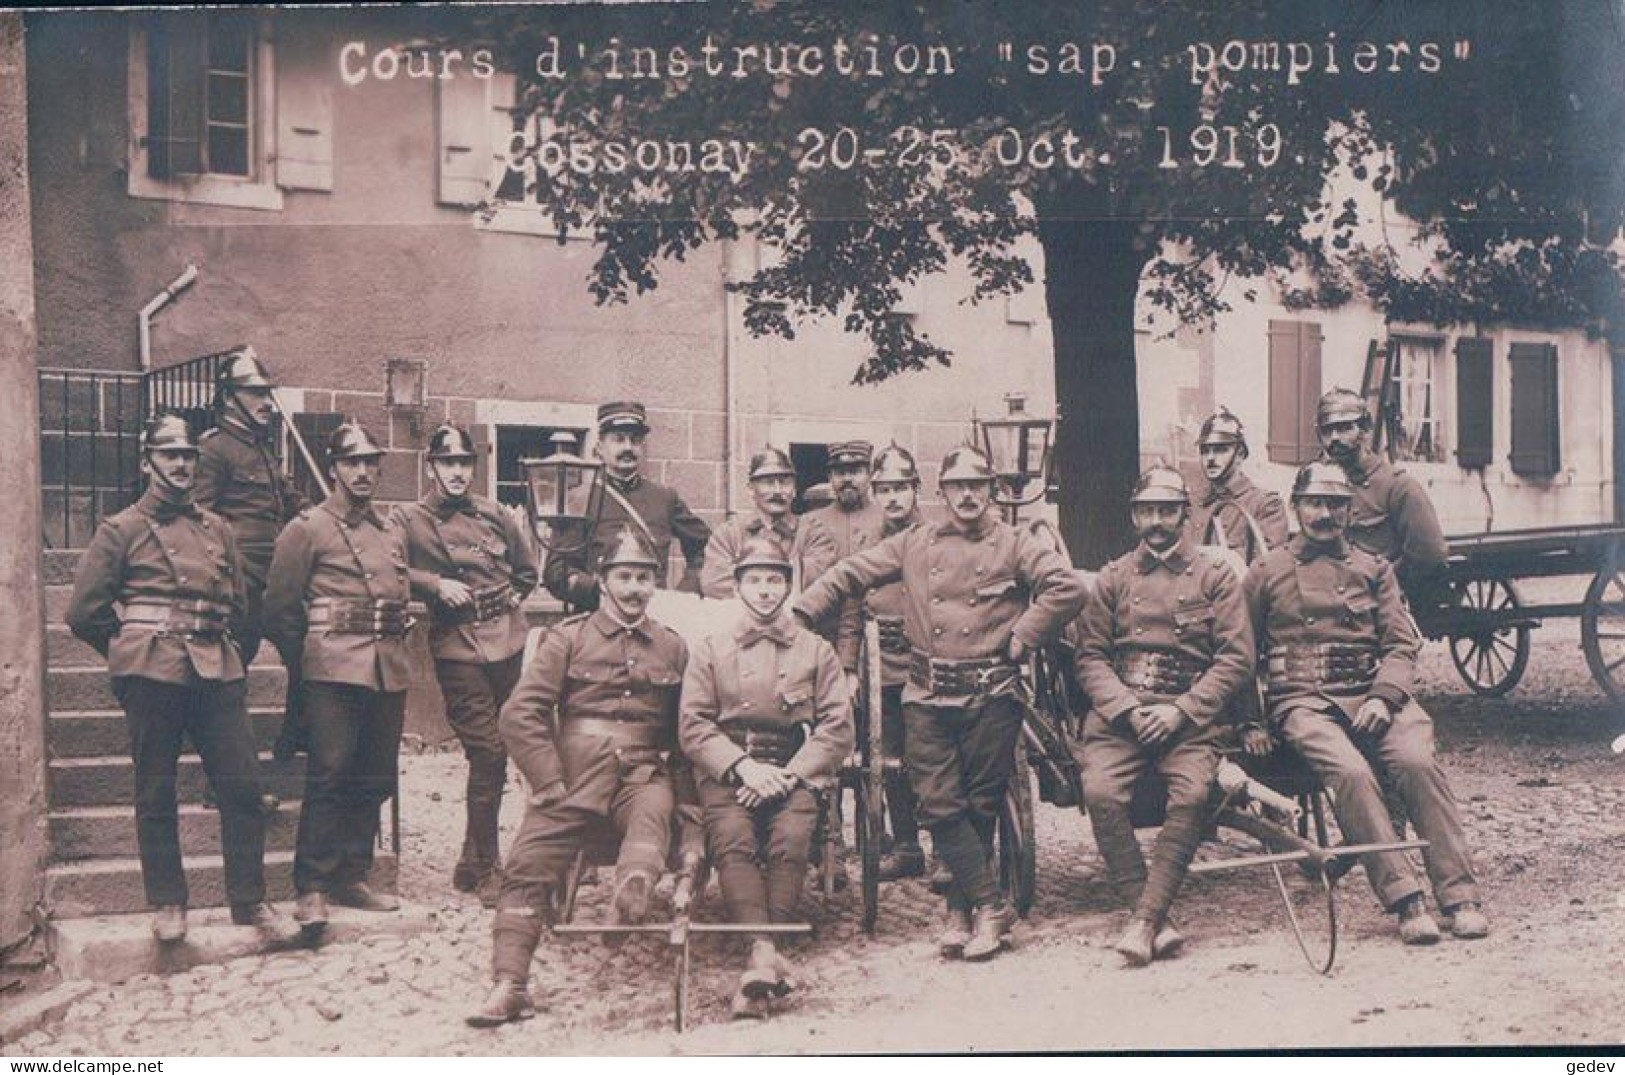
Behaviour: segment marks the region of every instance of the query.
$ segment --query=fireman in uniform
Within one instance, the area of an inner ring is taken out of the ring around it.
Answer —
[[[500,504],[470,492],[478,451],[464,429],[448,424],[432,431],[424,461],[431,488],[420,502],[401,508],[396,516],[407,538],[413,594],[432,608],[429,643],[449,722],[468,760],[465,838],[452,880],[455,890],[476,893],[486,906],[494,906],[500,884],[498,822],[507,769],[507,755],[498,730],[498,714],[518,682],[528,626],[519,606],[538,583],[532,546],[514,516]]]
[[[1370,450],[1371,419],[1362,396],[1346,388],[1334,388],[1320,398],[1317,408],[1317,431],[1325,458],[1339,465],[1347,474],[1355,492],[1346,539],[1359,549],[1380,557],[1393,565],[1402,591],[1414,615],[1426,626],[1433,612],[1450,604],[1450,585],[1447,567],[1448,549],[1436,510],[1420,482],[1406,471],[1393,467],[1386,457]]]
[[[466,1020],[473,1027],[492,1027],[534,1015],[528,984],[530,964],[573,857],[595,828],[609,820],[620,839],[611,912],[613,922],[636,923],[645,918],[652,889],[668,859],[675,809],[691,787],[684,760],[676,753],[679,693],[688,655],[683,639],[646,613],[666,563],[638,531],[622,528],[598,562],[600,597],[596,611],[569,618],[545,636],[500,717],[501,736],[531,791],[523,821],[509,851],[493,923],[493,986],[483,1005]],[[683,832],[685,849],[699,850],[698,833]]]
[[[837,560],[868,546],[878,539],[883,515],[872,497],[870,472],[874,447],[865,440],[852,440],[829,445],[829,468],[832,502],[806,514],[802,522],[809,530],[809,538],[816,530],[827,534]]]
[[[902,695],[908,679],[910,647],[904,628],[905,588],[900,581],[867,590],[862,599],[861,617],[844,617],[836,650],[844,668],[857,675],[862,622],[872,619],[877,625],[880,643],[882,735],[883,750],[888,759],[906,758]],[[878,541],[918,525],[923,519],[918,506],[919,474],[913,455],[894,443],[873,458],[870,491],[882,517]],[[887,881],[922,875],[925,867],[914,796],[906,769],[888,769],[883,779],[892,846],[880,861],[880,878]]]
[[[1290,535],[1285,505],[1278,494],[1255,485],[1241,468],[1249,453],[1242,422],[1223,406],[1203,421],[1197,441],[1206,486],[1191,509],[1191,530],[1199,542],[1210,539],[1235,551],[1249,564],[1268,550],[1284,544]]]
[[[1251,567],[1244,585],[1267,683],[1269,719],[1276,733],[1304,758],[1330,792],[1344,839],[1355,844],[1392,842],[1397,838],[1374,765],[1392,781],[1421,837],[1429,844],[1423,855],[1438,904],[1457,938],[1482,938],[1489,930],[1456,805],[1436,756],[1432,720],[1410,694],[1419,644],[1414,624],[1404,607],[1393,567],[1345,539],[1355,490],[1337,464],[1316,461],[1299,470],[1291,498],[1301,533]],[[1403,852],[1380,852],[1362,857],[1367,877],[1386,911],[1398,914],[1401,937],[1406,944],[1432,944],[1440,938],[1438,926],[1426,910],[1420,885]]]
[[[1220,553],[1196,546],[1186,532],[1190,501],[1185,481],[1176,470],[1155,466],[1140,476],[1129,504],[1139,547],[1105,566],[1084,609],[1075,667],[1092,705],[1085,720],[1082,759],[1084,795],[1096,840],[1119,894],[1132,909],[1129,926],[1115,946],[1130,966],[1141,966],[1173,952],[1183,940],[1166,916],[1202,839],[1230,703],[1253,674],[1255,654],[1240,578]],[[1166,784],[1166,816],[1157,839],[1149,875],[1134,832],[1129,808],[1137,780],[1154,766]]]
[[[578,610],[596,609],[601,588],[594,567],[614,542],[617,530],[631,528],[642,534],[665,565],[674,539],[678,543],[686,565],[676,589],[699,593],[699,573],[711,529],[695,515],[676,491],[641,474],[650,429],[644,404],[629,401],[605,403],[597,409],[598,437],[595,450],[604,465],[603,476],[592,486],[592,495],[602,498],[596,506],[598,523],[590,543],[578,552],[548,555],[543,577],[548,592]],[[656,574],[656,585],[664,589],[668,572],[663,568]]]
[[[748,538],[767,533],[772,535],[786,551],[792,566],[792,590],[799,592],[838,559],[832,538],[827,530],[811,528],[790,510],[796,493],[796,471],[787,453],[770,445],[752,457],[747,474],[755,511],[750,515],[730,520],[711,534],[705,552],[701,578],[701,593],[708,598],[725,599],[735,596],[734,567]]]
[[[716,869],[731,922],[784,924],[795,921],[818,814],[813,788],[828,787],[855,744],[849,693],[838,659],[829,644],[797,623],[788,610],[792,567],[779,542],[769,535],[753,535],[745,541],[734,570],[741,611],[734,627],[698,642],[684,679],[679,730],[683,751],[696,765],[708,850]],[[769,997],[782,995],[791,989],[788,965],[769,936],[757,936],[731,1006],[735,1018],[763,1017]]]
[[[989,514],[995,473],[979,450],[966,445],[949,452],[942,464],[938,482],[949,512],[945,522],[906,529],[835,565],[801,596],[797,610],[813,623],[838,613],[843,602],[871,589],[899,581],[904,588],[904,629],[911,648],[909,682],[903,693],[907,762],[918,803],[918,816],[931,832],[934,849],[953,875],[948,922],[939,944],[944,955],[974,960],[991,959],[1005,944],[1016,914],[998,890],[989,866],[998,811],[1006,793],[1022,722],[1021,702],[1014,696],[1020,664],[1031,650],[1053,639],[1079,613],[1085,594],[1083,583],[1062,556],[1042,540]]]
[[[136,829],[146,896],[155,910],[153,933],[163,943],[185,938],[188,891],[183,869],[177,806],[177,766],[184,736],[194,744],[219,803],[226,890],[233,923],[256,926],[267,940],[282,942],[298,932],[266,903],[263,870],[265,831],[257,750],[247,715],[245,664],[231,636],[243,612],[244,590],[240,557],[231,528],[218,516],[193,502],[199,449],[182,417],[163,414],[148,424],[142,439],[142,468],[150,481],[140,501],[102,522],[82,559],[65,620],[74,634],[106,657],[116,694],[125,712],[134,769]]]
[[[312,935],[326,927],[329,902],[371,911],[396,911],[400,901],[368,885],[381,805],[398,792],[398,753],[411,670],[406,636],[412,624],[406,541],[400,527],[381,516],[373,505],[384,451],[360,425],[349,419],[333,431],[326,447],[333,493],[317,507],[304,509],[277,539],[265,597],[265,629],[292,675],[300,677],[308,759],[295,856],[296,917]]]

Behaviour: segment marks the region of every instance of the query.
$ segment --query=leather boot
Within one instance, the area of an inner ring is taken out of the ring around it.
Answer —
[[[452,881],[452,886],[456,891],[464,893],[471,893],[475,892],[482,878],[488,871],[489,867],[467,860],[460,860],[455,866]]]
[[[963,949],[962,958],[968,962],[978,962],[991,959],[1008,944],[1008,937],[1017,917],[1013,908],[1003,899],[994,902],[979,905],[973,910],[972,936]]]
[[[307,892],[299,895],[296,904],[295,918],[307,935],[319,934],[328,925],[328,908],[325,894],[321,892]]]
[[[478,1010],[466,1017],[466,1022],[470,1027],[491,1028],[511,1022],[529,1019],[535,1015],[535,1008],[525,981],[504,977],[498,977]]]
[[[270,904],[262,902],[257,904],[235,905],[231,908],[231,920],[235,925],[255,927],[265,945],[275,947],[291,945],[300,940],[303,933],[299,926],[276,911]]]
[[[787,990],[776,948],[771,941],[758,940],[753,943],[749,963],[741,976],[739,992],[752,1000],[763,1000],[776,995],[782,996]]]
[[[1404,944],[1415,946],[1436,944],[1441,938],[1440,931],[1435,921],[1427,911],[1421,894],[1417,893],[1401,901],[1397,909],[1400,937]]]
[[[1487,936],[1490,931],[1490,924],[1479,903],[1470,901],[1465,901],[1445,910],[1444,913],[1448,920],[1448,928],[1455,937],[1462,939],[1479,939]]]
[[[611,925],[640,925],[647,916],[649,900],[654,880],[643,870],[632,870],[625,873],[617,883],[606,924]],[[630,937],[627,933],[604,933],[601,938],[606,947],[618,948]]]
[[[482,906],[488,909],[492,909],[496,907],[503,880],[502,869],[498,866],[492,866],[482,876],[474,889],[474,893]]]
[[[730,1017],[735,1020],[750,1019],[765,1019],[768,1014],[767,1001],[764,997],[760,999],[751,997],[741,989],[734,994],[730,1001]]]
[[[1155,944],[1157,929],[1153,923],[1138,917],[1130,918],[1126,929],[1112,947],[1123,957],[1127,966],[1134,967],[1142,967],[1151,963],[1155,956]]]
[[[151,927],[154,936],[160,943],[167,944],[179,943],[187,937],[187,908],[182,905],[163,905],[156,908]]]
[[[1178,953],[1184,944],[1185,937],[1170,920],[1165,920],[1156,933],[1152,948],[1154,957],[1158,959],[1170,958]]]
[[[916,846],[899,845],[890,852],[881,857],[878,874],[880,882],[889,882],[907,878],[921,876],[925,871],[925,861],[923,852]]]
[[[944,958],[957,959],[962,957],[966,945],[971,939],[973,930],[972,916],[969,907],[957,906],[950,902],[942,931],[938,939],[939,952]]]
[[[328,895],[332,902],[341,906],[375,912],[392,912],[400,910],[400,902],[396,897],[373,890],[365,881],[359,881],[351,884],[335,888]]]

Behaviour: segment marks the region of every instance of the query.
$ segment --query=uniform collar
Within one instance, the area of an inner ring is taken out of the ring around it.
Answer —
[[[600,607],[591,614],[589,621],[605,638],[612,638],[621,633],[637,635],[645,639],[650,638],[647,614],[634,623],[626,623],[604,608]]]
[[[446,521],[459,512],[477,518],[479,514],[471,494],[455,499],[446,496],[437,483],[424,498],[424,503],[442,522]]]
[[[235,410],[235,404],[229,404],[220,414],[217,424],[223,431],[237,439],[256,446],[266,443],[269,439],[269,429],[260,427],[244,417]]]
[[[1159,555],[1142,540],[1135,553],[1135,565],[1140,574],[1148,574],[1159,566],[1164,566],[1170,571],[1176,574],[1183,573],[1191,566],[1192,560],[1191,545],[1188,537],[1182,536],[1169,550],[1166,555]]]
[[[798,518],[794,513],[788,513],[780,518],[777,522],[771,524],[766,517],[758,513],[750,521],[745,524],[745,531],[749,534],[756,534],[769,529],[780,536],[786,538],[793,538],[797,532]]]
[[[362,505],[354,504],[340,489],[335,488],[332,494],[320,506],[334,517],[353,529],[364,521],[369,521],[378,529],[384,529],[383,519],[376,510],[372,502]]]
[[[1202,506],[1209,506],[1221,500],[1239,498],[1252,488],[1251,480],[1237,468],[1233,468],[1229,476],[1221,483],[1210,482],[1202,500]]]
[[[945,536],[956,534],[974,542],[980,540],[992,532],[998,521],[993,515],[991,508],[970,525],[963,525],[951,513],[937,528],[938,535]]]
[[[643,478],[640,472],[636,472],[629,478],[623,479],[610,474],[606,471],[604,476],[608,485],[618,492],[624,494],[629,493],[636,489],[642,484]]]
[[[756,618],[748,609],[742,610],[733,630],[733,636],[740,647],[747,647],[763,639],[767,639],[781,648],[788,647],[794,640],[796,624],[786,608],[781,608],[777,616],[765,623]]]
[[[1320,558],[1346,559],[1348,546],[1345,538],[1341,537],[1334,543],[1323,545],[1309,540],[1300,533],[1290,538],[1289,545],[1296,559],[1301,563],[1308,563]]]
[[[1343,467],[1353,484],[1364,487],[1369,484],[1387,465],[1387,459],[1382,455],[1373,451],[1368,447],[1362,447],[1353,463]],[[1323,452],[1323,457],[1328,461],[1335,462],[1329,454]]]
[[[888,518],[882,518],[882,532],[884,536],[890,536],[908,529],[919,523],[921,519],[921,515],[917,507],[906,517],[900,521],[894,522]]]
[[[181,501],[165,493],[154,483],[144,493],[138,503],[141,511],[160,522],[165,522],[183,515],[195,518],[201,517],[200,511],[189,495]]]

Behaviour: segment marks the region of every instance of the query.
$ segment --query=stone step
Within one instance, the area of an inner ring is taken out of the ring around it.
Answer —
[[[63,669],[89,667],[105,668],[105,660],[90,646],[74,637],[64,624],[52,623],[46,627],[46,652],[48,667],[55,669]],[[282,667],[279,655],[273,645],[262,641],[252,667],[278,668]]]
[[[134,801],[133,762],[127,757],[106,756],[97,758],[72,758],[51,760],[48,765],[51,810],[60,811],[82,807],[127,805]],[[265,790],[287,801],[302,797],[305,760],[301,757],[278,762],[267,752],[261,752],[260,761]],[[195,755],[182,755],[177,768],[177,801],[184,804],[201,802],[206,779],[201,760]]]
[[[55,864],[47,868],[45,882],[45,902],[56,919],[72,919],[101,915],[132,914],[148,910],[138,857]],[[198,856],[185,859],[190,908],[225,907],[224,866],[220,856]],[[284,901],[293,899],[292,851],[277,851],[265,854],[267,900]],[[368,883],[382,891],[395,892],[399,866],[393,853],[380,848]]]
[[[117,709],[121,707],[113,692],[110,677],[104,667],[53,667],[47,669],[47,710],[53,713]],[[285,701],[286,672],[282,668],[255,664],[248,672],[248,705],[252,707],[278,705]]]
[[[129,741],[124,712],[118,709],[52,714],[47,720],[47,746],[50,757],[54,759],[116,757],[129,751]],[[263,752],[273,746],[281,725],[284,708],[277,706],[251,707],[248,714],[256,743]]]
[[[136,825],[132,805],[85,807],[53,812],[49,819],[53,859],[60,863],[91,859],[108,859],[126,856],[137,846]],[[221,854],[220,816],[217,810],[194,804],[180,806],[178,813],[182,853],[188,856],[208,856]],[[290,851],[294,848],[300,802],[284,802],[267,825],[267,851]]]

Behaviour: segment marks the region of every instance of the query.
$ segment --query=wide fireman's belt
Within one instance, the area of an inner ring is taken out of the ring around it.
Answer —
[[[1357,643],[1335,644],[1293,644],[1273,646],[1265,656],[1271,694],[1289,687],[1308,687],[1334,694],[1362,694],[1369,691],[1375,682],[1379,661],[1376,645]]]
[[[636,717],[628,717],[570,716],[566,715],[561,718],[560,729],[561,738],[576,735],[588,735],[606,738],[616,747],[644,747],[665,750],[674,749],[673,729]]]
[[[449,611],[446,617],[450,622],[461,624],[487,622],[505,617],[513,608],[514,589],[510,583],[505,582],[485,589],[471,591],[472,603],[465,607]]]
[[[898,655],[909,655],[911,650],[904,628],[904,619],[900,616],[885,616],[877,615],[873,617],[878,630],[879,646],[882,653]]]
[[[730,740],[754,760],[780,767],[786,766],[806,741],[806,729],[803,724],[787,725],[762,722],[729,720],[721,723],[721,728]]]
[[[139,625],[155,627],[160,635],[174,635],[211,637],[226,633],[231,613],[230,604],[205,598],[185,599],[154,597],[138,597],[125,604],[120,615],[121,626]]]
[[[1014,680],[1020,669],[1005,657],[994,657],[978,659],[958,659],[934,658],[916,649],[910,652],[909,677],[913,684],[931,693],[946,696],[976,696],[991,693],[1004,687]]]
[[[368,635],[387,638],[405,637],[425,607],[418,603],[396,600],[375,600],[363,598],[318,598],[310,603],[308,623],[311,629],[321,629],[328,633]]]
[[[1125,686],[1135,691],[1164,696],[1178,696],[1187,693],[1195,682],[1210,666],[1209,662],[1176,650],[1135,649],[1115,655],[1112,667]]]

